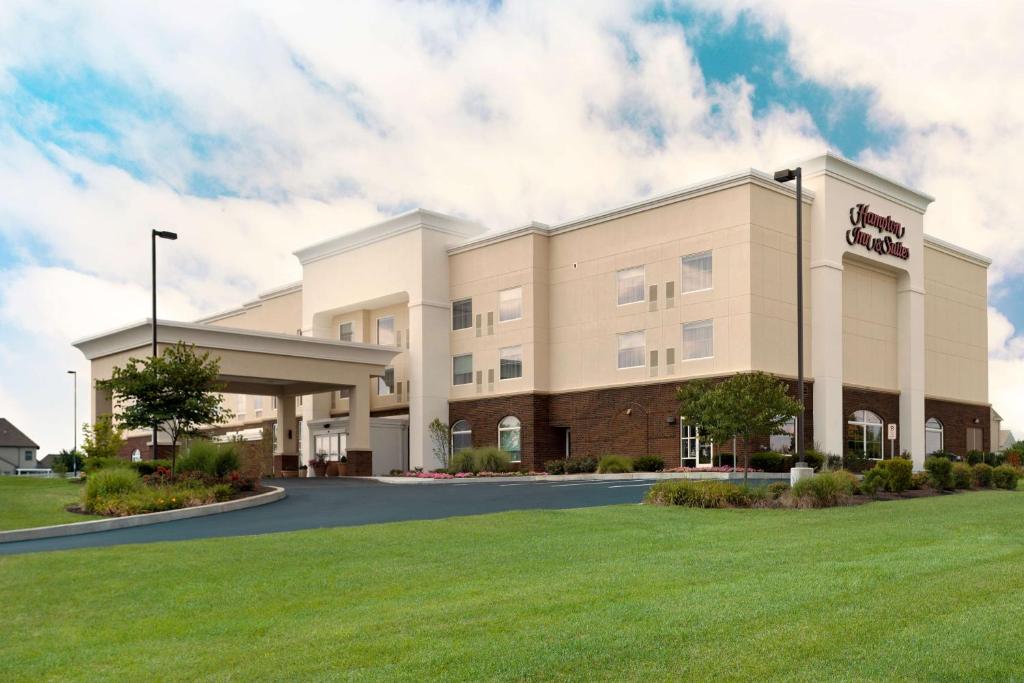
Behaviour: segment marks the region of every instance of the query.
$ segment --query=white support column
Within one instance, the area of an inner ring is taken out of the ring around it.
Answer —
[[[843,406],[843,267],[841,262],[823,261],[811,264],[810,274],[811,286],[811,341],[812,353],[814,442],[828,454],[842,455],[844,450],[845,420]]]
[[[427,470],[441,466],[434,456],[429,431],[429,424],[436,418],[448,423],[448,397],[450,357],[449,343],[450,333],[450,313],[448,305],[429,302],[411,302],[409,309],[409,333],[410,337],[409,358],[410,385],[409,390],[409,467],[422,467]]]
[[[915,470],[923,469],[925,456],[925,369],[924,346],[924,291],[911,285],[905,276],[900,283],[897,295],[897,343],[898,377],[900,392],[900,420],[898,437],[901,451],[910,452]]]
[[[370,436],[370,382],[368,377],[365,382],[350,388],[348,425],[346,440],[346,451],[372,451]]]

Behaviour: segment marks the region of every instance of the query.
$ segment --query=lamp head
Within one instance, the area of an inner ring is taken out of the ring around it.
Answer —
[[[68,369],[67,374],[77,374],[77,371],[73,370],[69,370]]]
[[[774,181],[782,183],[794,180],[797,176],[797,170],[793,169],[786,169],[775,172],[774,177]]]
[[[169,231],[163,231],[153,230],[153,235],[165,239],[172,240],[176,240],[178,236],[176,233]]]

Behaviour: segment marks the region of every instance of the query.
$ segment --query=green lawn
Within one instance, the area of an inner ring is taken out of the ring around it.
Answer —
[[[824,510],[697,510],[623,506],[565,511],[538,511],[238,538],[0,557],[0,579],[6,587],[1,611],[8,638],[0,639],[0,679],[9,680],[609,680],[1006,680],[1024,677],[1021,619],[1024,612],[1024,494],[992,491]]]
[[[67,512],[64,506],[80,501],[81,489],[79,484],[69,480],[56,478],[50,479],[6,476],[0,478],[0,530],[6,530],[83,521],[95,517]]]

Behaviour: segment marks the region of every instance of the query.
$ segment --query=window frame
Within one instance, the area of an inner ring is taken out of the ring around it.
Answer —
[[[499,366],[498,381],[521,379],[523,377],[524,369],[523,348],[521,344],[499,348]],[[518,350],[518,359],[519,375],[504,377],[504,363],[505,359],[503,355],[505,351]]]
[[[645,330],[634,330],[617,334],[617,370],[627,370],[646,367],[646,335]],[[639,356],[640,360],[639,364],[635,365],[621,366],[623,350],[634,350],[638,347],[633,347],[626,349],[622,349],[622,338],[632,335],[640,335],[641,341]]]
[[[458,331],[473,328],[473,302],[472,297],[464,297],[466,298],[451,301],[451,317],[452,331]],[[469,302],[469,315],[468,322],[465,326],[459,327],[455,327],[455,309],[456,305],[465,303]]]
[[[498,291],[498,320],[499,324],[508,322],[512,322],[524,319],[523,291],[523,287],[520,285],[500,290]],[[503,318],[502,301],[502,294],[513,291],[519,291],[519,313],[518,317],[510,318]]]
[[[646,301],[646,269],[644,265],[639,265],[616,270],[616,284],[617,306],[626,306],[638,303],[642,303]],[[622,301],[621,276],[626,273],[632,271],[640,271],[640,285],[639,290],[640,298],[628,301]]]
[[[714,318],[710,318],[702,320],[688,321],[681,323],[681,348],[683,352],[679,360],[683,362],[711,359],[715,358],[714,349]],[[688,354],[686,334],[688,327],[692,327],[698,325],[705,325],[711,330],[710,339],[710,354],[701,356],[691,356]]]
[[[394,314],[377,317],[375,320],[376,342],[378,346],[397,346],[396,323]],[[381,343],[381,333],[380,323],[384,320],[391,320],[391,331],[392,339],[390,344]]]
[[[339,324],[339,341],[348,342],[353,342],[354,338],[354,325],[353,321],[346,321]],[[348,339],[346,339],[344,329],[348,326]]]
[[[680,259],[680,284],[678,293],[680,296],[694,293],[710,291],[714,289],[714,268],[713,249],[699,251],[684,255]],[[711,264],[708,272],[709,285],[705,287],[694,289],[686,289],[686,274],[684,269],[686,262],[704,258],[708,258]]]
[[[884,440],[886,423],[882,417],[870,410],[864,409],[857,409],[848,415],[846,423],[847,428],[846,439],[846,451],[852,453],[850,427],[860,428],[861,434],[861,440],[862,448],[860,452],[860,456],[873,460],[885,460],[885,447]],[[878,449],[879,457],[868,456],[868,428],[878,428]],[[868,416],[873,416],[878,422],[871,421]],[[864,419],[857,419],[860,414]]]
[[[702,444],[702,436],[699,425],[693,425],[680,421],[680,466],[685,467],[684,460],[693,460],[693,467],[698,468],[709,468],[714,466],[715,444],[709,440],[705,440]],[[705,465],[700,464],[700,452],[703,447],[710,449],[709,454],[709,462]],[[684,454],[684,444],[692,444],[693,456]]]
[[[522,453],[521,438],[522,424],[520,419],[513,415],[506,415],[498,421],[498,448],[510,454],[510,462],[515,463],[522,463]],[[510,451],[503,448],[502,437],[502,432],[514,432],[518,433],[517,440],[519,447],[517,451]],[[515,426],[503,426],[506,420],[515,420]]]
[[[797,420],[796,416],[790,416],[788,420],[781,427],[782,433],[774,434],[769,436],[769,449],[774,452],[793,453],[797,450],[796,445]],[[772,439],[777,439],[783,437],[788,437],[790,441],[789,446],[782,450],[778,450],[772,444]]]
[[[452,386],[463,386],[473,383],[474,370],[473,365],[473,352],[468,353],[454,354],[452,357],[452,375],[451,373],[452,381]],[[456,377],[455,366],[456,359],[457,359],[466,357],[470,358],[470,370],[468,374],[469,380],[465,382],[455,382]]]
[[[926,419],[925,426],[925,436],[926,456],[936,453],[944,452],[944,424],[938,418],[933,417]],[[929,451],[927,446],[929,433],[934,434],[938,433],[939,445],[939,449]],[[933,422],[939,426],[937,428],[929,425]]]
[[[462,450],[468,449],[473,447],[472,442],[472,427],[468,420],[461,419],[452,424],[450,432],[450,451],[453,456]],[[456,435],[469,435],[469,445],[462,448],[457,449],[455,443]],[[461,425],[465,425],[465,429],[457,429]]]

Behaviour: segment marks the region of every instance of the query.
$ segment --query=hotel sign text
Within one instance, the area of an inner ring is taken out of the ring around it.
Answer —
[[[850,221],[853,227],[846,231],[846,240],[849,245],[860,245],[870,251],[883,255],[888,255],[905,260],[909,259],[910,251],[901,241],[905,234],[907,227],[888,216],[884,216],[871,212],[868,204],[860,203],[850,209]],[[868,231],[868,227],[877,229],[878,236],[871,235]]]

